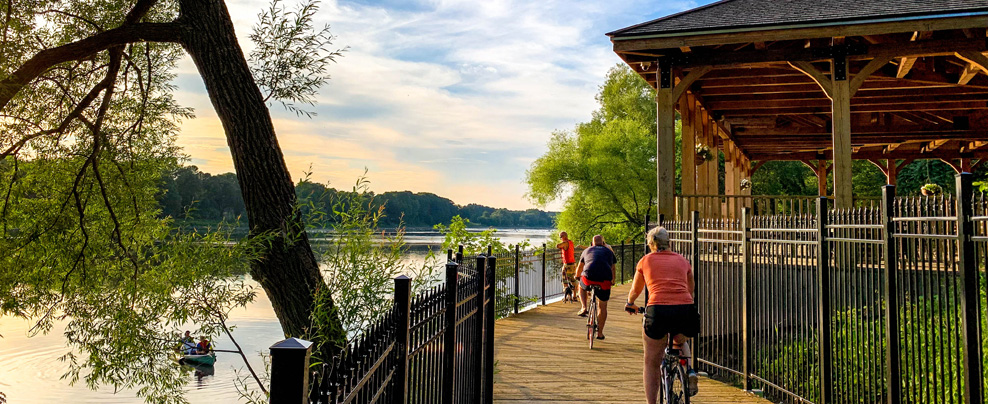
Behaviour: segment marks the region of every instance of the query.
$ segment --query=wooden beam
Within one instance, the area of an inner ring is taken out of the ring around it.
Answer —
[[[812,171],[817,172],[818,168],[817,164],[812,162],[812,160],[800,160],[802,163],[812,170]]]
[[[981,70],[980,67],[974,64],[968,64],[962,71],[957,84],[964,85],[968,84]]]
[[[694,116],[696,108],[696,102],[692,95],[688,94],[680,99],[681,131],[682,160],[681,177],[681,195],[697,195],[695,186],[696,182],[695,147],[695,135]]]
[[[803,73],[812,79],[823,91],[826,96],[831,99],[833,98],[833,87],[830,79],[814,66],[811,63],[803,61],[792,61],[788,63],[795,69]]]
[[[827,196],[827,181],[828,173],[831,171],[832,165],[827,162],[823,160],[818,160],[817,167],[814,173],[818,180],[818,196]]]
[[[903,57],[899,59],[899,63],[896,78],[905,78],[914,65],[918,58],[914,57]]]
[[[699,78],[712,70],[712,66],[700,66],[692,69],[675,87],[673,91],[673,100],[678,102],[678,101],[688,88]]]
[[[887,160],[883,161],[878,159],[868,159],[866,160],[872,163],[872,164],[881,170],[883,174],[888,175],[889,171]]]
[[[673,218],[675,214],[675,154],[674,150],[675,144],[675,101],[673,97],[673,80],[671,68],[663,65],[658,74],[662,77],[659,81],[667,84],[658,88],[656,101],[657,105],[657,132],[656,155],[657,201],[657,213],[668,218]]]
[[[969,51],[956,52],[957,57],[969,63],[968,66],[963,71],[959,79],[958,84],[966,85],[972,79],[977,75],[978,71],[982,71],[988,73],[988,58],[979,52]]]
[[[759,161],[755,162],[749,172],[749,175],[753,175],[762,165],[768,161],[766,160],[761,160],[763,161]]]
[[[952,160],[954,159],[940,158],[939,160],[945,163],[951,167],[955,172],[955,173],[959,173],[963,172],[961,169],[960,165],[959,165]]]
[[[988,158],[979,158],[971,167],[971,171],[969,172],[974,172],[977,168],[987,161],[988,161]]]
[[[883,35],[913,31],[934,31],[984,27],[984,16],[970,16],[949,18],[935,17],[906,21],[846,25],[835,25],[820,27],[792,28],[723,33],[694,33],[685,35],[679,34],[667,35],[655,38],[611,38],[615,52],[656,49],[677,49],[681,46],[705,46],[740,43],[803,40],[807,38],[831,38],[837,36]]]
[[[924,146],[923,151],[926,152],[932,152],[938,149],[949,142],[951,139],[943,139],[941,140],[935,140],[931,141],[926,145]]]
[[[668,66],[663,66],[659,71],[659,81],[664,83],[656,93],[656,124],[658,128],[655,141],[655,175],[657,196],[656,201],[657,213],[671,219],[676,213],[676,155],[675,151],[676,143],[676,101],[672,98],[673,88],[672,69]]]
[[[831,97],[833,101],[832,108],[833,152],[834,182],[834,194],[837,208],[851,208],[853,203],[852,186],[852,155],[853,151],[851,140],[851,81],[846,79],[840,80],[832,76],[832,92]],[[842,62],[846,63],[846,59]]]
[[[879,55],[870,61],[856,74],[854,76],[850,84],[850,92],[852,97],[860,88],[868,76],[887,64],[892,60],[892,57],[888,55]]]

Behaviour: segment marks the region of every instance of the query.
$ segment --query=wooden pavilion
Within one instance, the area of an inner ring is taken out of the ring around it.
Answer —
[[[838,207],[852,206],[851,165],[853,159],[869,160],[881,169],[893,185],[900,168],[916,159],[941,159],[959,171],[971,171],[988,158],[988,75],[986,32],[988,25],[988,0],[725,0],[608,33],[616,53],[657,90],[657,176],[659,213],[671,218],[675,213],[674,149],[676,110],[682,115],[682,196],[719,194],[718,159],[696,164],[695,145],[702,144],[723,152],[725,161],[724,188],[726,195],[750,195],[740,184],[766,161],[783,160],[803,161],[818,175],[820,195],[826,195],[828,173],[833,173],[834,197]]]

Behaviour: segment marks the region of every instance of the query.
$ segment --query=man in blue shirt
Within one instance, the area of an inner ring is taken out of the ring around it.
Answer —
[[[592,240],[592,245],[581,253],[577,272],[580,276],[580,299],[583,307],[588,307],[587,300],[588,296],[587,292],[591,286],[597,286],[599,289],[596,296],[599,301],[598,308],[598,322],[599,324],[596,339],[604,339],[603,329],[607,318],[607,302],[610,296],[610,290],[614,280],[616,257],[610,247],[605,244],[602,235],[595,235]],[[587,313],[581,312],[581,316]]]

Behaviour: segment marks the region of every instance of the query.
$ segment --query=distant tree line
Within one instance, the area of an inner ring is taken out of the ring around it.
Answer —
[[[367,192],[364,199],[375,209],[383,209],[379,225],[383,227],[395,227],[401,224],[407,227],[429,227],[441,223],[449,223],[452,217],[458,215],[479,226],[549,228],[554,226],[556,213],[533,209],[521,211],[497,208],[476,204],[458,205],[449,199],[430,193],[415,193],[408,191],[394,191],[378,194]],[[183,166],[163,176],[158,197],[162,215],[178,219],[210,222],[233,221],[239,218],[242,223],[246,223],[247,218],[236,175],[232,173],[214,175],[200,171],[196,166]],[[351,199],[342,197],[355,192],[350,190],[339,190],[314,182],[306,180],[297,184],[296,191],[304,213],[333,212],[335,205]],[[332,223],[314,223],[327,226]]]

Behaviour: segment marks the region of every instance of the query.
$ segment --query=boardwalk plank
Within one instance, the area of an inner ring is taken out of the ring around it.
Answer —
[[[615,286],[612,296],[611,314],[604,331],[607,339],[596,342],[593,351],[589,350],[585,336],[585,320],[574,315],[579,307],[575,304],[556,303],[535,309],[498,321],[495,328],[495,357],[498,362],[494,393],[495,403],[506,404],[537,403],[566,404],[625,404],[645,402],[641,372],[642,367],[641,316],[630,316],[622,311],[629,285]],[[701,377],[700,392],[691,402],[698,404],[738,403],[747,404],[768,404],[768,401],[731,386]]]

